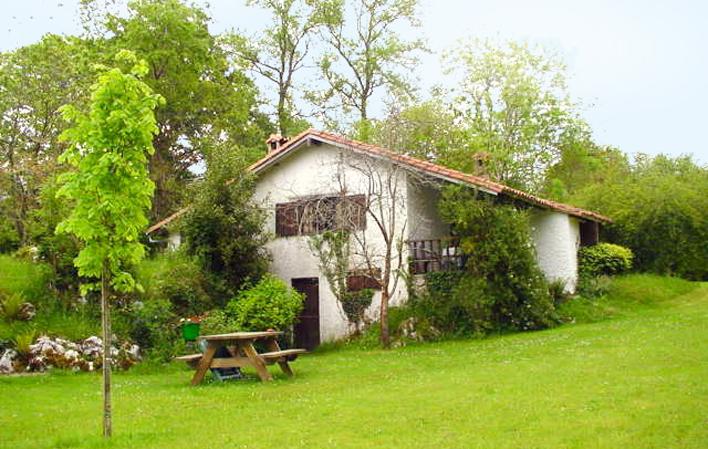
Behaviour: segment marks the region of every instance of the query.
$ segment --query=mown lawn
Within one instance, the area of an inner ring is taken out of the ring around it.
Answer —
[[[626,297],[614,293],[600,302],[569,305],[589,323],[567,325],[548,331],[476,340],[411,346],[386,352],[345,349],[307,356],[295,362],[296,377],[263,384],[253,380],[224,384],[209,383],[196,388],[187,386],[191,373],[177,364],[160,372],[145,367],[115,376],[114,438],[108,443],[100,437],[100,376],[92,374],[55,373],[42,376],[0,378],[0,448],[88,447],[143,448],[377,448],[388,447],[413,448],[708,448],[708,285],[678,283],[668,285],[652,277],[631,277],[618,281]],[[643,299],[655,294],[653,301]]]

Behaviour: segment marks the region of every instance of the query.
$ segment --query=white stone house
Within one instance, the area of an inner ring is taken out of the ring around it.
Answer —
[[[378,147],[316,130],[308,130],[291,139],[269,139],[269,153],[249,168],[257,177],[254,201],[268,212],[264,230],[273,236],[268,245],[272,258],[269,271],[307,295],[306,305],[296,330],[296,338],[302,346],[310,347],[346,336],[353,329],[330,287],[311,248],[311,236],[332,226],[342,199],[352,199],[347,204],[366,204],[361,210],[355,211],[353,229],[358,238],[366,242],[369,257],[366,266],[374,264],[378,275],[385,273],[382,253],[386,247],[380,222],[385,222],[388,238],[396,241],[391,258],[408,275],[415,276],[430,271],[449,269],[461,263],[450,227],[440,218],[437,207],[441,186],[451,183],[465,186],[530,208],[534,242],[540,267],[549,280],[563,279],[568,291],[574,291],[577,279],[577,251],[580,246],[597,242],[599,225],[610,220],[594,212],[540,198],[481,177],[464,173]],[[407,299],[407,285],[399,278],[389,300],[391,305],[403,304]],[[314,203],[327,204],[333,215],[325,216],[307,213]],[[149,234],[163,227],[183,213],[179,212],[150,228]],[[381,292],[376,292],[368,314],[376,314]],[[171,235],[171,244],[179,244],[179,236]]]

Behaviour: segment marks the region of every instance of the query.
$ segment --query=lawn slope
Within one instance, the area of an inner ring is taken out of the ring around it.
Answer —
[[[78,447],[145,448],[380,448],[384,447],[427,448],[708,448],[708,325],[708,287],[694,284],[665,295],[652,304],[641,294],[605,300],[604,306],[623,311],[615,318],[583,324],[566,325],[553,330],[472,341],[460,341],[406,347],[386,352],[348,349],[303,357],[293,364],[297,378],[262,385],[254,380],[227,384],[210,383],[196,388],[187,386],[191,373],[176,365],[161,372],[139,370],[115,375],[115,438],[107,443],[100,436],[100,379],[99,375],[60,373],[44,376],[0,378],[0,448]]]

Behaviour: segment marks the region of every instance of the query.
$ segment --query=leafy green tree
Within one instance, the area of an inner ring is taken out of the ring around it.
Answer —
[[[405,41],[393,29],[403,23],[416,27],[420,24],[416,16],[417,0],[355,0],[353,8],[353,20],[346,20],[347,10],[344,0],[329,0],[318,3],[319,13],[323,23],[322,34],[331,49],[319,60],[319,66],[327,87],[324,91],[310,93],[309,98],[326,116],[331,108],[340,109],[347,113],[353,110],[358,114],[360,139],[367,136],[371,100],[374,94],[382,89],[411,95],[414,89],[409,75],[417,63],[416,52],[424,49],[423,41],[419,40]]]
[[[258,6],[270,11],[272,17],[271,26],[267,27],[259,38],[253,39],[240,35],[233,36],[230,40],[232,51],[241,59],[257,74],[276,86],[277,100],[275,107],[279,134],[285,136],[304,130],[308,125],[300,116],[293,101],[293,92],[296,86],[295,74],[303,69],[311,46],[313,33],[321,23],[321,18],[316,9],[311,6],[312,1],[300,0],[247,0],[249,6]]]
[[[129,51],[117,53],[116,62],[131,67],[127,73],[118,68],[103,71],[92,88],[89,111],[84,113],[70,104],[62,108],[62,114],[73,126],[62,132],[62,138],[71,144],[59,159],[74,168],[59,179],[62,185],[57,194],[73,201],[74,206],[68,217],[57,226],[57,232],[74,234],[84,244],[74,262],[81,276],[100,280],[102,313],[104,401],[103,428],[104,437],[112,434],[110,377],[111,373],[111,327],[109,298],[112,289],[119,291],[133,291],[136,287],[135,280],[128,270],[142,259],[146,250],[138,239],[149,222],[145,214],[150,207],[154,186],[148,175],[148,156],[153,153],[152,140],[154,134],[158,131],[153,111],[163,99],[139,79],[148,73],[148,66]],[[95,284],[87,284],[85,288],[96,288]]]
[[[699,166],[688,156],[673,158],[662,155],[654,157],[639,154],[626,173],[587,186],[568,198],[575,204],[596,210],[612,218],[613,222],[604,228],[604,239],[630,248],[635,256],[635,269],[685,277],[689,279],[708,280],[708,187],[708,168]]]
[[[569,201],[580,191],[592,185],[608,183],[628,176],[630,172],[630,165],[626,155],[616,148],[599,146],[588,138],[571,142],[562,147],[560,159],[557,163],[550,167],[546,174],[544,189],[544,195],[549,198],[561,201]]]
[[[399,102],[390,106],[386,118],[371,122],[371,130],[368,136],[367,141],[401,153],[422,159],[436,161],[449,149],[464,144],[460,130],[455,124],[455,117],[450,107],[438,94],[431,99],[420,103],[406,104],[402,107],[398,106]]]
[[[58,137],[65,127],[58,108],[69,102],[80,103],[86,100],[85,90],[90,83],[88,65],[90,50],[86,43],[76,38],[69,38],[48,34],[37,43],[9,52],[0,54],[0,168],[0,210],[3,216],[2,225],[6,251],[21,245],[29,244],[31,239],[30,216],[39,207],[38,198],[43,183],[58,170],[56,159],[64,148]]]
[[[522,44],[511,42],[498,46],[489,41],[471,41],[448,55],[449,72],[462,79],[458,88],[453,90],[453,106],[467,145],[451,148],[442,159],[445,164],[469,172],[476,171],[474,153],[484,152],[490,159],[486,171],[489,176],[504,183],[531,191],[538,191],[542,187],[545,170],[559,159],[561,148],[569,142],[584,136],[585,126],[574,112],[575,106],[569,99],[566,89],[563,64],[556,58]]]
[[[177,0],[133,0],[128,3],[128,12],[126,16],[113,12],[104,13],[105,18],[103,39],[106,53],[111,54],[125,48],[135,52],[138,57],[147,61],[149,69],[145,81],[152,89],[166,99],[166,104],[156,110],[158,131],[153,140],[155,151],[150,160],[150,171],[157,188],[152,211],[152,219],[163,218],[178,207],[182,200],[185,184],[194,177],[188,168],[203,159],[205,145],[201,140],[218,138],[228,141],[250,155],[256,154],[251,149],[262,151],[263,142],[272,129],[257,111],[257,90],[252,82],[229,57],[220,38],[210,33],[208,26],[210,18],[202,8]]]
[[[239,151],[227,145],[215,143],[207,153],[205,178],[193,186],[190,195],[190,206],[180,222],[180,230],[187,253],[200,259],[206,272],[212,274],[222,281],[222,287],[219,299],[224,302],[234,294],[246,281],[259,279],[267,269],[268,259],[264,246],[268,237],[262,233],[264,213],[251,202],[254,185],[252,175],[246,171],[247,162]]]

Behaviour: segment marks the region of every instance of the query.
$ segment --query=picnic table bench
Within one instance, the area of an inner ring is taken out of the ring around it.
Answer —
[[[283,333],[276,331],[263,331],[261,332],[241,332],[203,336],[199,339],[207,342],[207,348],[203,354],[194,354],[176,357],[176,360],[185,361],[196,370],[191,382],[193,386],[201,383],[209,369],[216,368],[240,368],[249,366],[254,368],[262,381],[268,381],[273,379],[266,366],[277,363],[287,376],[294,376],[288,362],[294,360],[298,355],[307,352],[303,349],[288,349],[282,350],[279,345],[277,339]],[[254,345],[255,341],[262,341],[269,352],[258,353]],[[226,348],[231,356],[217,359],[215,355],[222,346]]]

